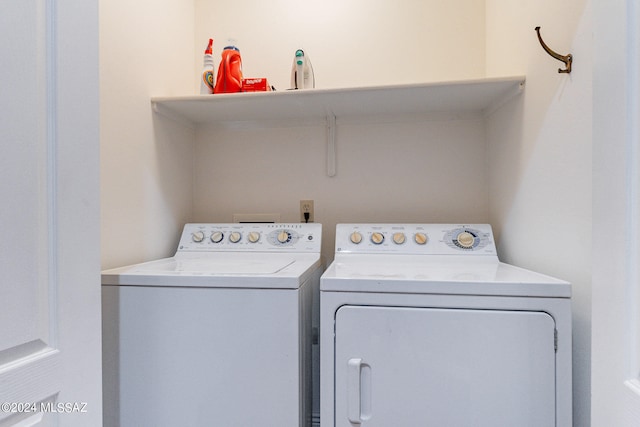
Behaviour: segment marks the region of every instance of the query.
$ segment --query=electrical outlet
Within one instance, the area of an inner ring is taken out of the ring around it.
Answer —
[[[304,223],[307,222],[311,223],[314,222],[314,200],[300,200],[300,222]],[[305,218],[305,214],[308,214],[308,218],[309,219]]]

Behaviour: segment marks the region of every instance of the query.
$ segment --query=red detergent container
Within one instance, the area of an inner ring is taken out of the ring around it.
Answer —
[[[226,46],[222,52],[222,58],[218,70],[218,72],[214,89],[214,93],[230,93],[241,92],[242,88],[242,63],[239,49],[234,46]]]

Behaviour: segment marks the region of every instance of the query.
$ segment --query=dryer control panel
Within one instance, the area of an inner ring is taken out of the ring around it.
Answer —
[[[430,255],[463,255],[467,254],[496,256],[496,249],[490,224],[338,224],[336,228],[336,253],[388,253]]]
[[[320,253],[321,247],[322,225],[317,223],[284,224],[272,223],[226,223],[222,224],[208,223],[186,224],[183,231],[178,247],[178,252],[189,251],[205,252],[210,251],[237,251],[260,252],[270,251],[291,252],[301,252]]]

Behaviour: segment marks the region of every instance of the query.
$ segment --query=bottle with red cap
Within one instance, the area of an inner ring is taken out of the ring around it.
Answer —
[[[204,64],[201,79],[200,94],[210,94],[214,93],[214,64],[212,52],[213,39],[209,39],[208,45],[205,51],[204,56]]]

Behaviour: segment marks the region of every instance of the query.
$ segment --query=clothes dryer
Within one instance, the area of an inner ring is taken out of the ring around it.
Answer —
[[[151,426],[155,427],[248,426],[310,426],[311,415],[312,305],[318,302],[318,288],[321,271],[321,224],[186,224],[177,251],[173,257],[106,271],[102,273],[103,296],[104,408],[106,426]]]
[[[321,427],[455,426],[492,427],[499,426],[564,427],[572,425],[571,323],[570,283],[500,262],[497,256],[491,227],[485,224],[467,225],[441,224],[341,224],[336,227],[335,259],[321,278]]]

